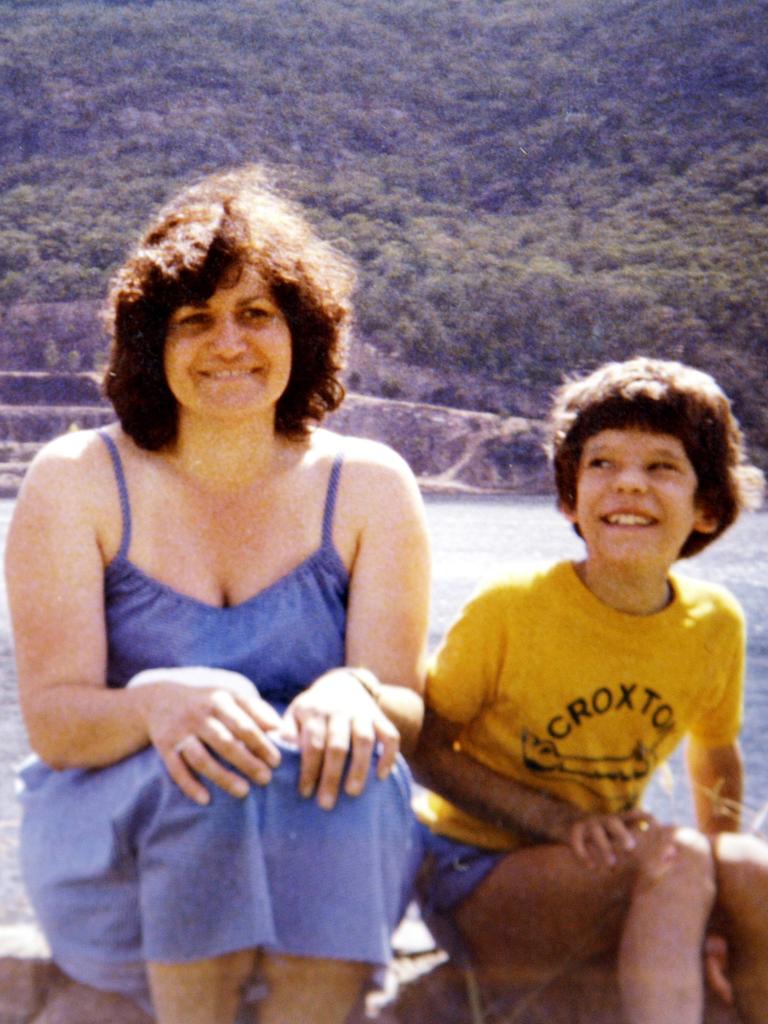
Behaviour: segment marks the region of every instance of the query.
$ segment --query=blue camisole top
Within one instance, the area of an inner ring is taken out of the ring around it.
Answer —
[[[243,602],[233,606],[217,607],[186,595],[153,578],[130,561],[131,509],[121,457],[112,438],[102,431],[115,470],[122,514],[122,535],[119,551],[105,570],[105,598],[108,647],[108,686],[118,688],[125,685],[135,673],[150,668],[201,665],[241,672],[255,684],[261,696],[280,710],[324,671],[344,664],[349,575],[332,541],[332,523],[343,457],[339,454],[334,461],[328,485],[319,547],[290,572]]]

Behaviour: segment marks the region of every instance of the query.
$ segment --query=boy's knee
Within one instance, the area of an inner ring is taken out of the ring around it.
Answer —
[[[741,916],[750,915],[757,908],[764,908],[768,903],[768,844],[755,836],[724,832],[713,840],[719,901],[728,912]]]
[[[639,850],[639,872],[638,883],[641,887],[656,884],[663,881],[673,887],[675,893],[686,894],[698,899],[706,906],[714,902],[716,888],[714,859],[710,843],[706,836],[693,828],[683,827],[665,827],[653,831]]]

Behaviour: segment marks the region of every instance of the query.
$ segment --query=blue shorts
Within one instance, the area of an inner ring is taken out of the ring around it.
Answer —
[[[499,851],[493,851],[451,839],[433,832],[420,822],[419,831],[422,853],[422,862],[418,882],[419,898],[426,916],[433,911],[439,913],[448,913],[471,893],[505,855]]]

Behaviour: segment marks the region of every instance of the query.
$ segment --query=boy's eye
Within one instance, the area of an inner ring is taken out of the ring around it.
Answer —
[[[244,318],[248,320],[259,320],[268,318],[271,314],[268,310],[262,307],[248,307],[243,312]]]
[[[676,472],[678,468],[677,465],[672,462],[660,460],[661,461],[656,461],[650,464],[648,468],[652,471],[661,471]]]
[[[610,467],[611,463],[610,460],[604,457],[593,457],[587,461],[587,467],[590,468],[601,469]]]

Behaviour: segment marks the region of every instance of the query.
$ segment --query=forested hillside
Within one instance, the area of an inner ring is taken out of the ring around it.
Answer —
[[[91,368],[100,356],[97,334],[78,318],[103,293],[108,275],[150,210],[178,184],[211,169],[265,159],[312,210],[323,230],[344,240],[359,263],[358,337],[376,348],[387,371],[359,373],[351,384],[380,393],[486,407],[510,414],[540,403],[566,370],[641,351],[682,358],[715,372],[733,395],[756,454],[768,458],[768,287],[768,3],[757,0],[329,0],[89,0],[3,2],[0,26],[0,302],[0,363],[5,367]],[[401,363],[439,370],[421,378]],[[427,393],[412,394],[414,380],[430,380]],[[478,386],[483,377],[502,382],[493,392]],[[50,303],[79,303],[58,316]]]

